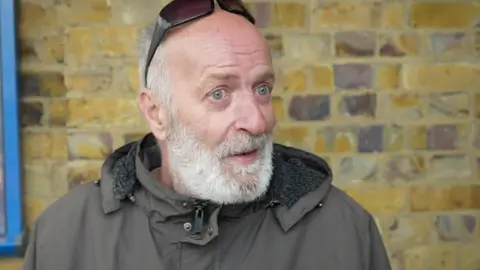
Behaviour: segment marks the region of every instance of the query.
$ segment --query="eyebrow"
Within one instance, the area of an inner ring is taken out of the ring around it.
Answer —
[[[214,81],[223,81],[238,80],[239,78],[237,74],[226,72],[216,72],[214,73],[210,73],[207,75],[201,78],[200,83],[199,81],[198,87],[201,89],[205,88],[208,84],[209,82]],[[264,69],[260,74],[255,77],[255,82],[270,80],[274,80],[275,78],[275,72],[271,69]]]
[[[220,72],[218,73],[211,73],[201,79],[201,83],[206,81],[213,80],[221,80],[225,81],[227,80],[238,79],[238,76],[232,73],[226,73]]]
[[[264,71],[256,78],[256,82],[257,81],[274,80],[276,76],[275,72],[273,70],[269,69]]]
[[[200,79],[198,86],[198,88],[202,90],[202,91],[207,87],[210,82],[215,81],[224,81],[235,80],[239,77],[232,73],[218,72],[216,73],[211,73],[207,74]]]

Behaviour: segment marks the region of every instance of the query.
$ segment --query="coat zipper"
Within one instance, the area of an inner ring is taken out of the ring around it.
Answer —
[[[204,216],[205,208],[208,204],[205,202],[197,202],[193,205],[195,210],[193,224],[192,233],[191,237],[195,239],[200,240],[202,237],[204,226]]]

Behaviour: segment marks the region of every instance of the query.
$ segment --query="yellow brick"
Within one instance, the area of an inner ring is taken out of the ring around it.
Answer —
[[[75,27],[67,30],[67,47],[66,45],[67,61],[71,64],[78,64],[87,61],[92,61],[106,58],[115,57],[134,56],[136,52],[137,35],[138,29],[135,27],[111,27],[97,28]]]
[[[282,43],[279,45],[278,38],[275,43],[271,41],[270,47],[274,53],[282,52],[284,58],[294,61],[307,62],[311,63],[321,61],[331,56],[331,47],[330,49],[331,37],[326,33],[314,35],[302,34],[284,33],[283,35]]]
[[[54,162],[38,161],[24,165],[23,175],[23,179],[25,186],[25,191],[28,196],[41,197],[59,197],[63,195],[68,191],[68,187],[66,179],[67,175],[66,162]]]
[[[22,139],[22,156],[24,160],[47,159],[67,159],[67,141],[66,134],[57,132],[24,132]]]
[[[379,221],[379,227],[382,233],[384,241],[386,242],[389,247],[402,248],[414,245],[422,245],[427,244],[430,242],[435,231],[434,225],[434,221],[427,216],[416,216],[413,215],[409,216],[398,216],[381,218]]]
[[[395,43],[402,52],[406,53],[406,55],[417,55],[420,53],[421,47],[421,39],[418,35],[414,34],[399,34],[395,39]]]
[[[138,125],[142,120],[141,114],[138,108],[137,100],[125,99],[100,98],[96,99],[90,99],[68,100],[68,115],[67,126],[80,126],[85,127],[92,126],[125,125]]]
[[[412,33],[404,33],[396,35],[381,34],[379,39],[380,45],[380,55],[383,56],[390,57],[411,56],[415,56],[419,55],[421,48],[421,39],[419,35]]]
[[[325,132],[319,131],[316,136],[314,146],[314,150],[316,154],[320,154],[323,153],[328,152],[329,148],[329,141]]]
[[[480,269],[480,243],[470,243],[461,246],[459,252],[459,261],[460,267],[457,269],[466,270],[476,270]]]
[[[406,19],[405,13],[403,7],[403,3],[397,3],[393,4],[385,4],[382,8],[382,14],[381,18],[380,27],[384,28],[385,29],[400,29],[404,28],[405,24],[405,17]]]
[[[480,84],[480,67],[464,65],[412,65],[410,66],[404,67],[404,84],[407,89],[418,90],[458,90],[474,88],[478,87]]]
[[[53,36],[45,36],[41,40],[31,39],[26,39],[20,40],[21,52],[23,58],[28,61],[33,60],[41,61],[45,63],[63,63],[64,59],[64,50],[63,37]]]
[[[138,92],[140,89],[140,80],[138,68],[137,66],[133,66],[129,65],[131,66],[126,66],[124,69],[125,74],[128,84],[129,87],[132,92]]]
[[[30,2],[23,2],[20,6],[20,16],[19,20],[20,30],[20,35],[25,36],[38,37],[39,33],[43,33],[46,29],[50,29],[58,27],[58,18],[56,10],[54,6],[43,7],[42,5]]]
[[[128,134],[124,134],[123,139],[123,143],[128,143],[136,141],[138,141],[144,137],[145,137],[145,133],[126,133]]]
[[[352,152],[356,147],[356,139],[351,137],[350,134],[340,133],[341,134],[337,134],[335,138],[333,147],[333,151],[339,153]]]
[[[0,258],[0,269],[5,270],[20,270],[22,269],[23,259],[19,258]]]
[[[281,126],[276,129],[275,134],[275,141],[278,142],[282,143],[289,146],[304,147],[306,147],[310,145],[308,140],[309,134],[308,129],[305,127],[281,127]]]
[[[475,22],[480,16],[480,4],[473,2],[470,3],[466,2],[453,2],[449,3],[433,2],[421,2],[419,3],[413,3],[410,20],[412,26],[418,28],[466,28],[473,27],[476,22]]]
[[[65,76],[65,84],[68,89],[68,96],[75,96],[84,97],[93,94],[97,95],[98,93],[109,89],[112,81],[111,74],[107,73],[89,74],[74,73],[76,74],[70,74]]]
[[[474,42],[473,46],[474,52],[478,55],[480,55],[480,32],[476,32],[474,36]]]
[[[278,121],[284,121],[285,119],[285,115],[284,102],[282,98],[273,98],[272,101],[273,106],[277,122]]]
[[[84,184],[84,183],[96,180],[100,177],[100,173],[102,162],[96,162],[88,161],[79,160],[68,163],[68,175],[67,180],[69,189],[71,189],[78,185]]]
[[[307,76],[306,71],[304,67],[299,67],[301,68],[294,68],[285,70],[283,76],[283,82],[285,90],[285,91],[295,93],[301,93],[306,91],[307,87]]]
[[[396,152],[404,150],[406,138],[404,128],[400,126],[393,125],[391,126],[387,126],[384,132],[385,148],[386,151],[392,152]]]
[[[73,28],[67,29],[66,34],[67,35],[66,42],[66,57],[65,57],[69,64],[75,64],[83,62],[91,58],[93,55],[95,48],[95,37],[94,28],[89,28],[79,27],[77,28]]]
[[[396,108],[407,108],[419,106],[420,102],[420,99],[418,95],[409,93],[407,94],[403,94],[392,96],[391,101],[391,105]]]
[[[113,18],[118,21],[118,24],[127,25],[139,25],[141,26],[153,23],[158,15],[159,10],[168,3],[172,0],[155,0],[153,1],[149,0],[148,2],[144,1],[132,0],[122,0],[121,5],[117,5],[114,1],[107,1],[113,5],[113,9],[115,10]],[[115,12],[118,10],[119,12]]]
[[[39,126],[44,125],[45,119],[44,121],[45,115],[45,105],[41,102],[28,102],[22,101],[20,104],[20,111],[22,112],[21,117],[21,122],[22,126],[28,127],[29,126]]]
[[[439,270],[445,270],[456,269],[457,262],[456,257],[456,251],[457,247],[453,244],[450,245],[446,244],[438,244],[434,245],[417,247],[409,249],[404,252],[405,266],[404,270],[422,270],[426,269]]]
[[[84,25],[87,24],[104,23],[108,23],[112,15],[110,7],[99,7],[87,8],[69,7],[63,6],[65,7],[60,7],[59,11],[59,15],[64,23],[73,24],[80,24]]]
[[[54,61],[60,63],[64,61],[64,47],[63,38],[55,37],[49,37],[44,39],[43,48],[42,46],[42,51],[38,53],[40,55],[40,59],[43,61]]]
[[[480,118],[480,94],[476,94],[475,107],[475,116],[478,118]]]
[[[52,100],[52,102],[50,106],[49,115],[49,124],[52,126],[65,126],[68,113],[67,102],[66,100]]]
[[[397,89],[399,85],[399,81],[400,67],[399,65],[384,65],[377,68],[376,77],[377,82],[376,83],[377,88],[384,89]]]
[[[138,29],[135,27],[110,27],[96,30],[96,34],[98,41],[98,52],[101,56],[112,57],[120,57],[124,56],[133,55],[136,53],[137,37]]]
[[[311,25],[313,29],[323,29],[340,28],[357,29],[368,28],[374,26],[374,22],[372,14],[374,10],[374,5],[370,3],[356,3],[338,2],[330,3],[321,3],[315,10],[312,15],[312,20]]]
[[[480,209],[480,186],[450,186],[448,187],[412,187],[410,190],[410,207],[412,211],[445,211],[471,209]]]
[[[409,131],[410,139],[410,147],[413,149],[425,149],[427,146],[427,136],[428,136],[427,132],[427,128],[424,126],[412,126]]]
[[[106,8],[110,6],[110,1],[106,0],[68,0],[70,6],[77,8],[86,8],[84,7],[93,8]]]
[[[264,36],[268,45],[272,59],[275,60],[282,58],[284,55],[284,46],[282,38],[282,36],[274,34],[264,34]]]
[[[397,188],[372,188],[368,189],[356,188],[348,188],[344,191],[369,211],[373,213],[380,213],[399,212],[405,207],[406,203],[406,197],[407,191],[403,189]]]
[[[60,97],[65,95],[67,91],[64,81],[64,77],[63,73],[59,72],[52,72],[47,71],[43,72],[26,72],[22,74],[23,76],[29,83],[24,86],[22,90],[22,94],[26,96],[47,97]]]
[[[23,200],[24,200],[25,209],[26,223],[29,228],[33,228],[33,226],[36,220],[40,215],[45,210],[47,206],[44,200],[35,197],[29,196],[25,196]]]
[[[334,88],[333,71],[333,69],[329,66],[313,66],[311,69],[312,87],[315,91],[328,89],[329,90]]]
[[[276,27],[302,27],[305,25],[306,9],[305,5],[298,3],[279,3],[275,2],[273,5],[273,10],[271,26]]]
[[[90,159],[98,159],[102,160],[108,156],[112,151],[112,139],[110,135],[106,133],[93,133],[89,134],[85,133],[77,133],[69,135],[68,139],[69,153],[71,158]]]

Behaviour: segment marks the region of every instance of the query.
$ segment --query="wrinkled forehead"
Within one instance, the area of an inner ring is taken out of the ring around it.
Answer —
[[[184,73],[193,74],[200,73],[211,67],[235,67],[241,70],[248,70],[260,65],[268,66],[272,66],[269,48],[262,34],[252,26],[248,25],[240,25],[237,27],[219,24],[211,24],[206,27],[202,27],[205,25],[194,25],[180,29],[172,34],[169,39],[167,60],[170,66]]]

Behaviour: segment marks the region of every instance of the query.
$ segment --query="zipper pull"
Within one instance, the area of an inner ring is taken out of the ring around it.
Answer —
[[[204,213],[205,203],[200,203],[194,206],[195,210],[195,214],[194,219],[192,233],[191,237],[198,240],[202,238],[203,227],[204,223]]]
[[[276,200],[272,200],[268,202],[266,206],[266,208],[274,208],[279,205],[280,205],[280,202]]]

